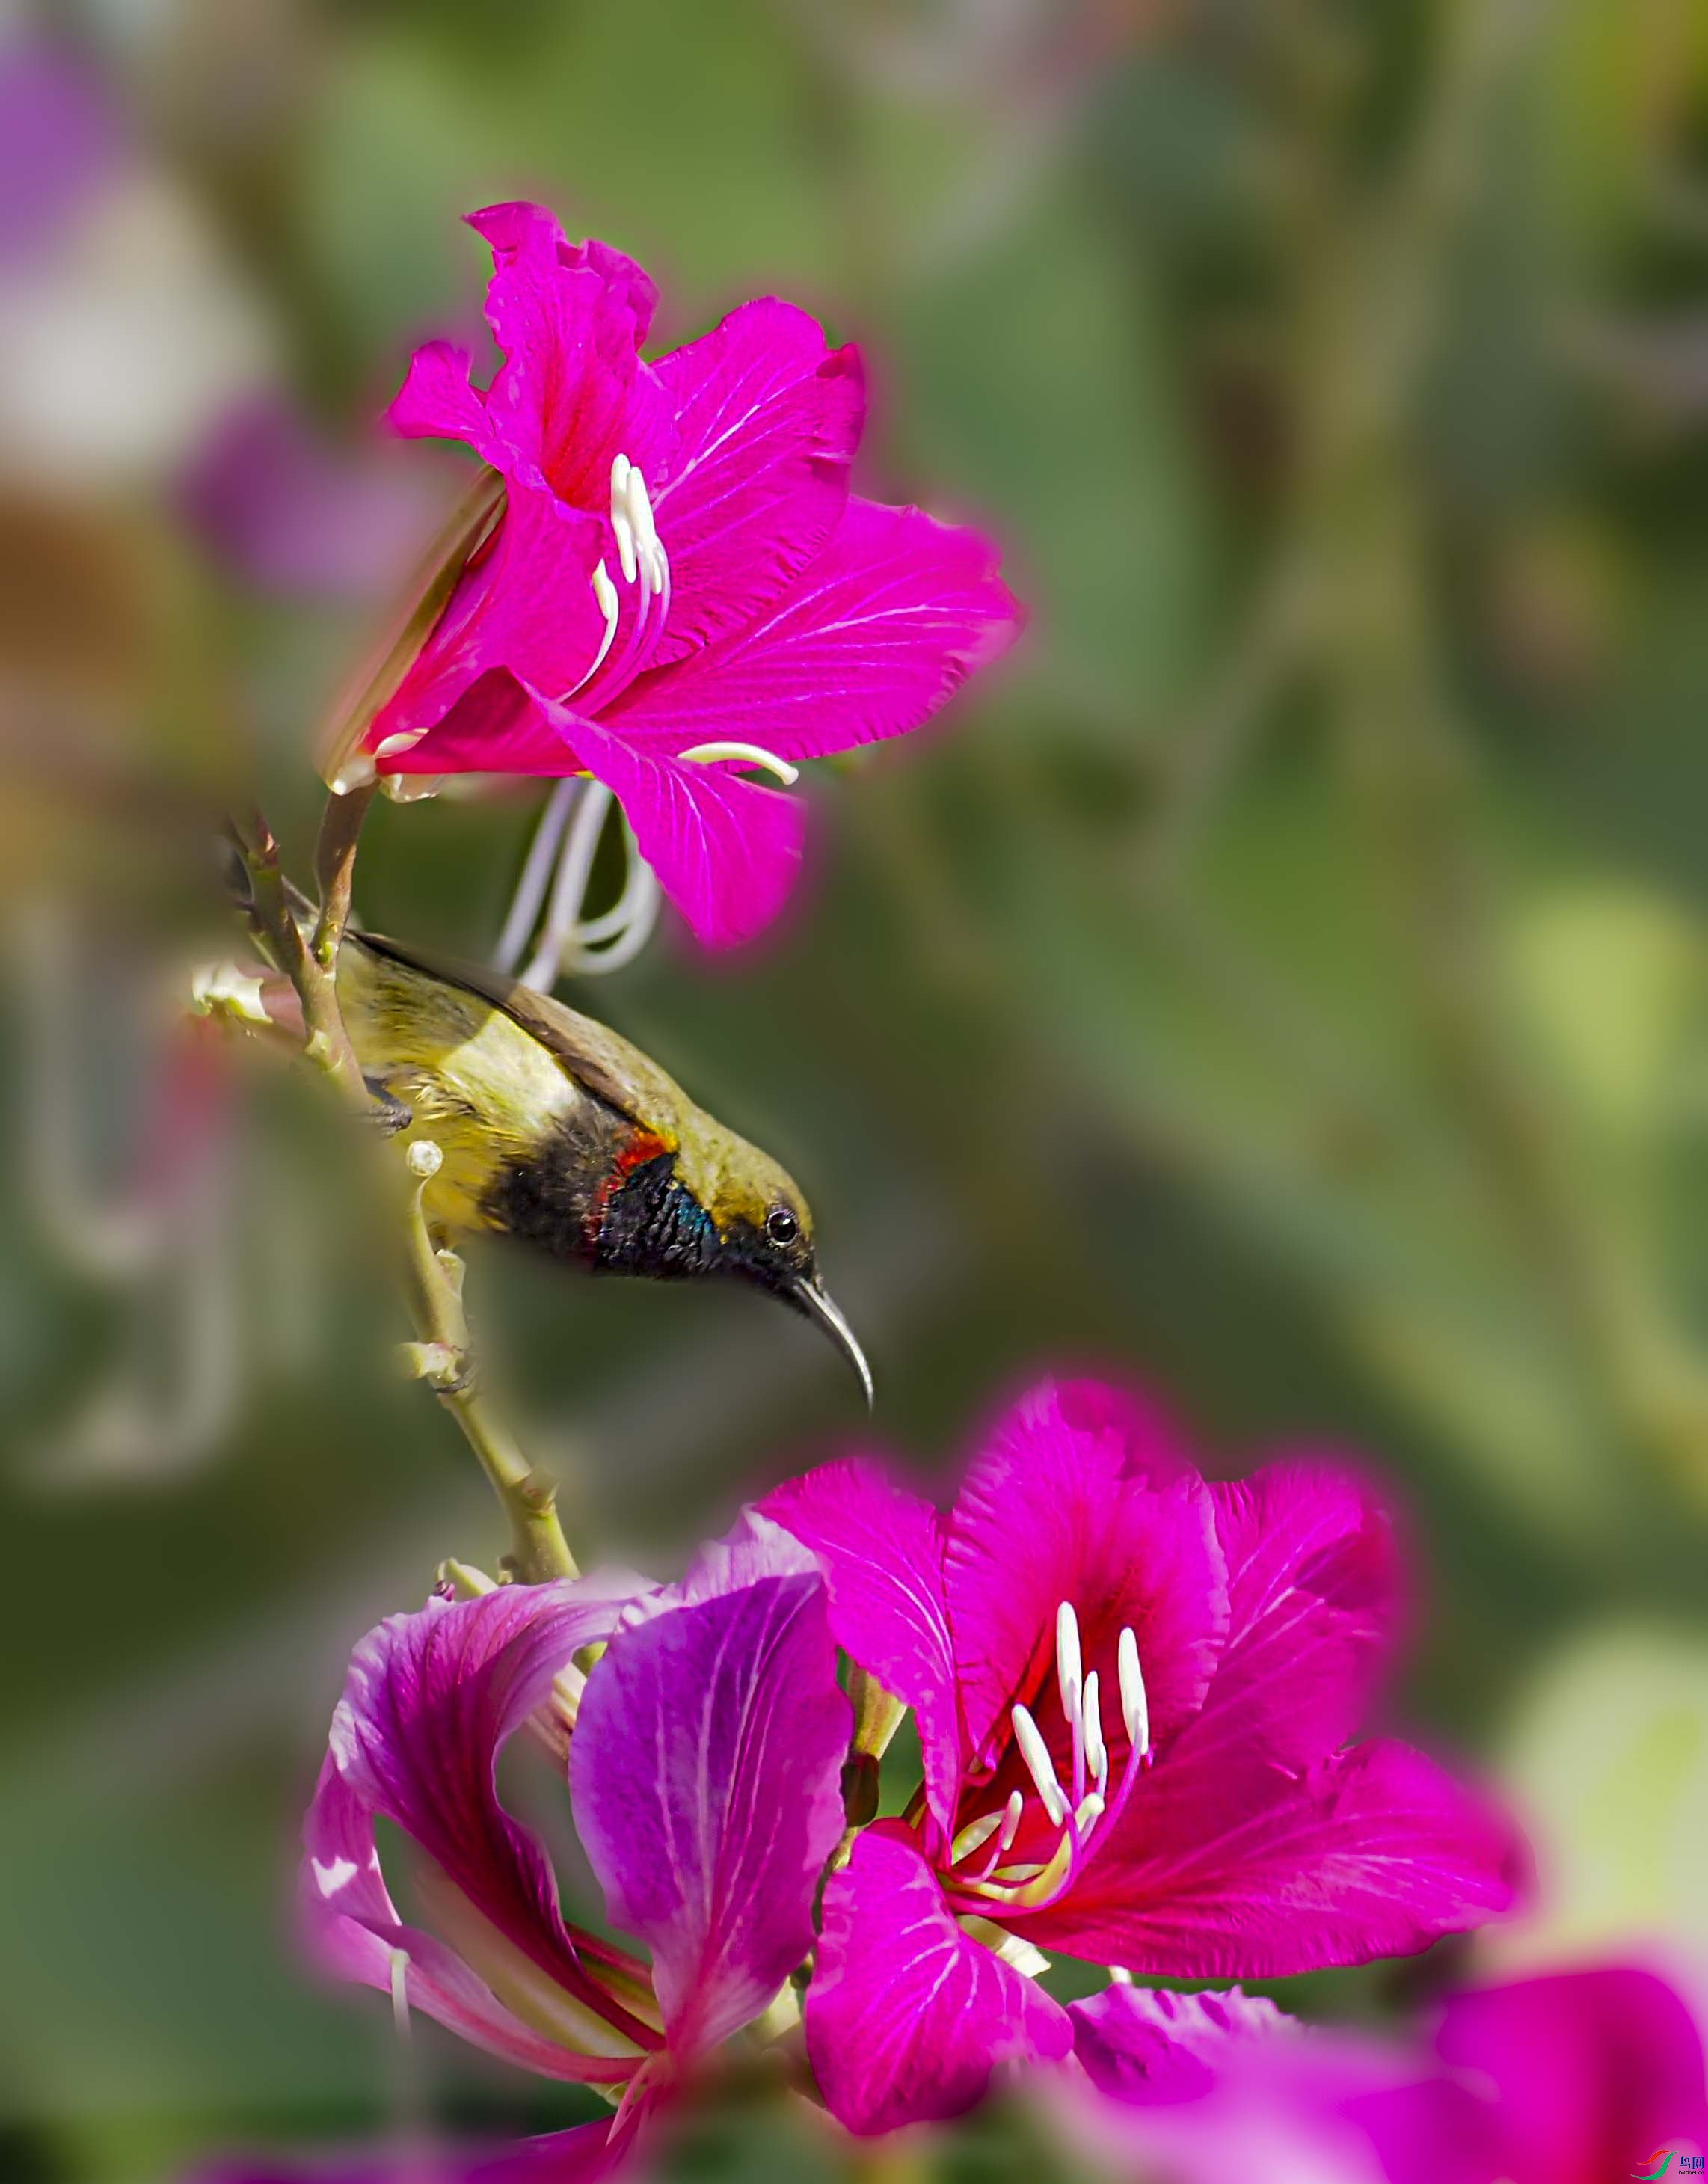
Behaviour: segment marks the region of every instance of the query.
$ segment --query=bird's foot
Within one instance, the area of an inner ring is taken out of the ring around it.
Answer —
[[[363,1081],[372,1104],[372,1121],[384,1137],[394,1136],[410,1127],[414,1120],[413,1110],[390,1089],[382,1079],[364,1075]]]

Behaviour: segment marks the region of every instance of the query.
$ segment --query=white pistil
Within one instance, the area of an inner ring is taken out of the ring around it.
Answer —
[[[1011,1711],[1012,1725],[1021,1758],[1027,1768],[1052,1825],[1060,1827],[1065,1817],[1068,1804],[1055,1775],[1045,1741],[1032,1714],[1023,1704],[1015,1703]]]
[[[1149,1748],[1149,1738],[1147,1698],[1135,1634],[1130,1626],[1123,1628],[1120,1635],[1117,1656],[1122,1719],[1135,1758],[1141,1758]]]
[[[1012,1846],[1017,1835],[1024,1808],[1024,1799],[1021,1791],[1015,1790],[1010,1793],[1002,1817],[999,1841],[999,1851],[1004,1855]]]
[[[1056,1620],[1056,1653],[1059,1688],[1064,1713],[1071,1730],[1080,1715],[1083,1679],[1080,1632],[1075,1609],[1065,1600],[1059,1605]]]
[[[1101,1791],[1106,1788],[1109,1761],[1101,1724],[1099,1673],[1093,1669],[1085,1678],[1082,1696],[1082,1713],[1087,1769]]]
[[[749,764],[767,770],[785,786],[791,785],[798,778],[798,768],[761,747],[744,742],[724,740],[704,743],[679,754],[684,760],[704,763],[724,761]]]

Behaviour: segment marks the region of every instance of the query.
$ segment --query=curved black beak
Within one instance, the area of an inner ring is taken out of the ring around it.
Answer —
[[[843,1314],[816,1278],[798,1279],[786,1291],[790,1301],[808,1316],[815,1318],[829,1333],[860,1377],[869,1412],[875,1407],[875,1392],[871,1372],[861,1346]]]

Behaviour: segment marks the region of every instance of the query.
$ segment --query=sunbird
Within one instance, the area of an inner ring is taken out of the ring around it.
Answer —
[[[487,1231],[518,1238],[593,1271],[667,1279],[732,1276],[769,1292],[824,1327],[858,1373],[870,1407],[874,1386],[862,1348],[817,1272],[811,1215],[800,1189],[779,1162],[699,1108],[655,1061],[608,1027],[504,976],[351,928],[342,941],[337,976],[340,1009],[370,1091],[401,1140],[431,1139],[442,1156],[422,1199],[430,1227],[448,1238]]]

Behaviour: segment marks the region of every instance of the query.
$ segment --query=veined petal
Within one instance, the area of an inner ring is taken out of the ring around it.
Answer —
[[[606,717],[628,738],[676,752],[715,739],[743,739],[793,761],[820,756],[913,730],[942,706],[971,671],[1001,655],[1019,632],[1021,610],[997,574],[998,550],[977,532],[942,525],[919,511],[852,499],[823,549],[770,607],[687,657],[642,676],[615,700]]]
[[[865,418],[864,384],[858,354],[851,347],[828,352],[821,330],[805,312],[773,298],[742,305],[703,337],[659,359],[654,369],[676,417],[677,443],[669,471],[654,493],[656,517],[670,561],[674,605],[654,664],[661,668],[765,610],[819,552],[841,518],[848,499],[848,472]]]
[[[556,720],[586,769],[609,787],[625,811],[642,855],[699,939],[709,948],[732,946],[752,938],[776,916],[796,881],[804,854],[805,816],[803,800],[742,779],[724,766],[682,761],[637,747],[605,727],[548,705],[547,720]]]
[[[826,2102],[843,2126],[861,2136],[960,2114],[980,2100],[996,2068],[1009,2063],[1060,2060],[1071,2048],[1072,2028],[1066,2012],[1036,1983],[965,1934],[951,1917],[936,1879],[910,1836],[893,1824],[882,1824],[857,1837],[848,1864],[832,1877],[825,1890],[819,1949],[804,2014],[809,2056]]]
[[[589,1980],[560,1914],[555,1878],[542,1845],[498,1803],[493,1772],[500,1747],[545,1697],[578,1649],[609,1636],[624,1604],[646,1588],[627,1574],[603,1575],[548,1585],[504,1587],[471,1602],[431,1601],[420,1612],[389,1618],[359,1645],[331,1730],[329,1765],[369,1815],[381,1814],[404,1831],[497,1935],[570,1996],[613,2019],[614,2005]],[[654,2044],[643,2026],[623,2025],[639,2046]]]
[[[690,1580],[686,1603],[621,1629],[589,1677],[570,1749],[570,1786],[578,1832],[617,1925],[648,1942],[672,2056],[687,2064],[759,2014],[812,1946],[812,1905],[820,1875],[843,1830],[840,1773],[850,1736],[851,1706],[837,1685],[823,1582],[817,1572],[743,1577],[772,1555],[796,1560],[798,1545],[769,1526],[748,1529],[726,1567],[735,1589],[702,1597],[713,1571]]]
[[[375,1809],[345,1782],[329,1757],[304,1825],[304,1851],[298,1897],[304,1941],[312,1959],[333,1976],[391,1992],[396,1952],[405,1956],[404,1989],[409,2004],[487,2052],[526,2070],[573,2082],[617,2082],[632,2074],[636,2062],[580,2053],[525,2022],[505,2006],[456,1952],[433,1936],[401,1922],[383,1878],[375,1837]]]
[[[1228,1609],[1225,1564],[1209,1491],[1193,1472],[1178,1464],[1171,1437],[1153,1414],[1095,1384],[1047,1383],[1032,1391],[1004,1420],[970,1468],[949,1520],[944,1574],[967,1736],[975,1755],[1001,1730],[1015,1700],[1029,1702],[1049,1674],[1059,1604],[1071,1602],[1078,1619],[1084,1669],[1097,1670],[1105,1694],[1119,1690],[1118,1645],[1122,1628],[1134,1630],[1146,1688],[1153,1743],[1164,1747],[1200,1704],[1227,1635]],[[1067,1746],[1059,1708],[1039,1721],[1059,1763]]]
[[[871,1462],[856,1460],[832,1462],[777,1488],[762,1508],[817,1554],[829,1588],[831,1625],[838,1645],[887,1691],[914,1709],[919,1727],[930,1808],[946,1833],[952,1833],[960,1779],[961,1739],[954,1666],[943,1575],[944,1522],[936,1508],[890,1480]]]
[[[1266,1978],[1416,1952],[1445,1934],[1473,1928],[1512,1908],[1522,1869],[1522,1850],[1505,1819],[1411,1747],[1377,1739],[1333,1755],[1298,1775],[1277,1767],[1240,1772],[1219,1756],[1194,1766],[1189,1729],[1139,1787],[1114,1839],[1099,1845],[1082,1880],[1054,1910],[1007,1921],[1035,1943],[1157,1975],[1210,1979]]]
[[[484,395],[470,384],[471,359],[467,351],[441,339],[425,343],[412,354],[403,385],[386,411],[386,421],[400,435],[409,437],[438,437],[465,443],[487,463],[507,476],[523,464],[520,454],[497,428],[487,410]]]

